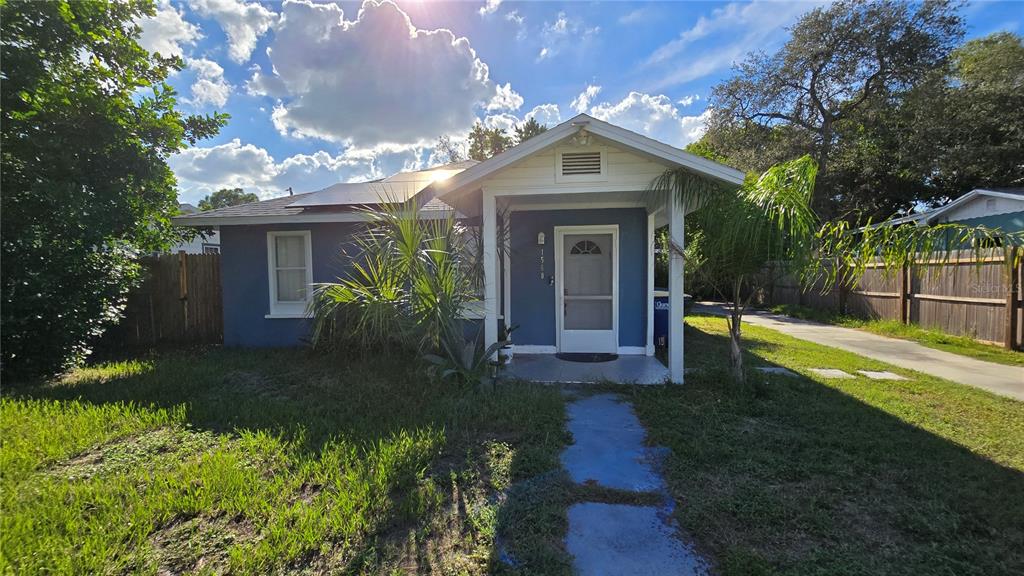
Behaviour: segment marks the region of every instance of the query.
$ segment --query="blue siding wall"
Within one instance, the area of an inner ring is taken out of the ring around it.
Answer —
[[[300,345],[309,333],[309,320],[292,318],[264,318],[269,312],[269,289],[266,232],[282,230],[309,230],[311,234],[314,282],[334,281],[342,272],[344,267],[341,250],[359,224],[351,223],[316,223],[301,225],[221,226],[221,270],[224,318],[224,345],[229,346],[258,347],[293,346]]]
[[[511,309],[512,323],[521,325],[513,336],[517,344],[554,346],[556,342],[555,309],[555,287],[540,278],[540,248],[537,244],[537,236],[540,231],[545,234],[544,265],[546,277],[553,276],[555,271],[554,250],[554,227],[578,225],[619,225],[619,346],[646,346],[647,243],[647,215],[643,208],[624,209],[562,210],[515,212],[511,216],[510,250],[511,254]]]

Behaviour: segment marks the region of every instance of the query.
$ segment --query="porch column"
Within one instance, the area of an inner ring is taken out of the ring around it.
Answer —
[[[654,336],[654,299],[655,261],[656,257],[655,250],[656,212],[649,212],[647,220],[647,240],[648,244],[647,253],[647,290],[646,355],[653,356],[655,351]]]
[[[684,259],[680,251],[684,246],[684,213],[685,207],[677,198],[671,197],[666,200],[668,209],[670,252],[669,269],[669,332],[668,336],[669,344],[668,354],[670,378],[673,383],[682,383],[684,379],[683,305],[684,301]]]
[[[497,231],[496,218],[496,203],[494,195],[485,189],[482,194],[482,225],[483,247],[484,291],[484,344],[485,348],[496,342],[498,333],[498,317],[497,278],[496,235]]]

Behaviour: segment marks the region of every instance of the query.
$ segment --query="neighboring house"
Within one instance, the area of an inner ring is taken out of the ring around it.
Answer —
[[[218,232],[214,231],[207,231],[202,234],[197,234],[190,242],[183,242],[173,245],[168,251],[173,254],[183,251],[189,254],[201,254],[220,253],[220,244]],[[179,214],[185,216],[197,214],[201,212],[196,206],[186,203],[181,203],[179,206]]]
[[[381,203],[381,197],[397,200],[416,198],[426,218],[455,210],[470,225],[481,226],[485,276],[481,312],[486,343],[496,342],[500,322],[518,324],[516,351],[525,353],[604,352],[653,355],[654,234],[657,227],[668,225],[675,245],[683,245],[684,206],[648,191],[653,180],[671,168],[681,168],[732,186],[743,182],[744,173],[602,121],[581,114],[482,163],[469,162],[401,174],[373,183],[335,185],[320,191],[225,208],[176,218],[178,224],[220,229],[225,344],[231,346],[296,346],[309,332],[306,308],[313,283],[334,281],[347,267],[341,252],[365,218],[356,207]],[[670,263],[669,339],[682,343],[683,313],[682,256],[674,253]],[[671,380],[683,381],[682,345],[674,345],[668,353]],[[508,243],[507,250],[498,250],[499,241]]]
[[[930,211],[891,220],[891,224],[915,223],[920,226],[929,226],[942,223],[955,223],[972,226],[984,226],[991,229],[999,229],[1005,232],[1017,232],[1024,231],[1024,188],[995,188],[993,189],[975,189],[940,207]]]

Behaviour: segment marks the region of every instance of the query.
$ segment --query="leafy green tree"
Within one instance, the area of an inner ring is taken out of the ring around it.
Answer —
[[[539,123],[535,118],[531,117],[524,122],[516,126],[515,127],[515,139],[517,144],[527,140],[546,131],[547,127]]]
[[[1001,32],[967,42],[954,52],[949,66],[940,70],[931,81],[920,85],[908,99],[906,107],[912,138],[903,153],[918,160],[937,201],[957,197],[976,187],[1024,186],[1024,49],[1020,35]]]
[[[448,135],[444,135],[439,137],[434,147],[434,157],[436,162],[441,165],[459,162],[465,159],[462,148],[458,144],[454,143]]]
[[[513,138],[508,135],[503,128],[486,128],[481,123],[477,122],[470,131],[469,138],[469,157],[474,160],[481,161],[485,160],[498,154],[511,147],[514,143]]]
[[[175,179],[165,160],[169,155],[198,140],[217,133],[227,116],[184,116],[175,109],[175,94],[164,82],[168,75],[183,66],[181,59],[153,56],[137,44],[139,18],[156,13],[152,1],[119,2],[11,1],[0,3],[0,61],[3,89],[0,93],[2,214],[2,356],[4,377],[54,373],[80,360],[88,353],[90,342],[119,317],[127,291],[139,273],[133,255],[165,247],[174,233],[169,218],[177,212]]]
[[[824,8],[817,8],[802,16],[792,30],[791,39],[775,54],[754,53],[739,65],[733,77],[715,87],[711,101],[715,116],[709,124],[710,131],[725,130],[722,141],[734,140],[739,149],[758,149],[766,135],[795,140],[791,148],[803,148],[817,160],[820,173],[814,204],[822,217],[831,217],[841,210],[842,195],[831,189],[836,183],[831,165],[843,122],[862,110],[905,93],[943,63],[963,36],[963,24],[956,5],[947,0],[929,0],[916,5],[895,0],[842,0]],[[725,149],[726,156],[759,156],[747,150],[738,155]]]
[[[217,191],[207,196],[199,201],[198,206],[200,210],[205,211],[231,206],[259,201],[259,197],[254,193],[245,193],[242,188],[226,188]]]

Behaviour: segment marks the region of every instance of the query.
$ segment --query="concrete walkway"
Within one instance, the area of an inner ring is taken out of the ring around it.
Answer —
[[[873,359],[985,390],[1019,400],[1024,400],[1024,368],[993,363],[926,347],[911,341],[885,337],[854,329],[828,325],[759,311],[748,310],[744,314],[743,322],[773,329],[793,337],[844,350]],[[725,315],[722,304],[702,302],[694,305],[694,312],[718,315]]]
[[[573,504],[568,511],[569,527],[566,539],[566,548],[573,558],[575,572],[583,576],[691,576],[707,574],[707,563],[687,544],[680,539],[677,527],[672,517],[673,504],[657,466],[660,452],[645,446],[645,432],[629,404],[614,394],[600,394],[579,399],[568,405],[568,426],[575,442],[563,452],[561,461],[573,481],[579,484],[642,493],[653,493],[661,497],[661,505],[649,506],[587,502]]]

